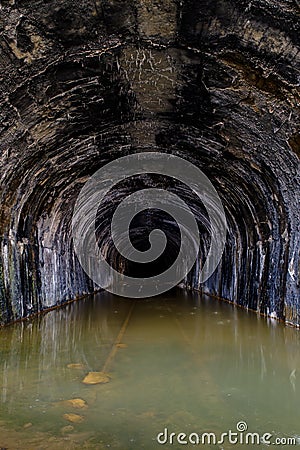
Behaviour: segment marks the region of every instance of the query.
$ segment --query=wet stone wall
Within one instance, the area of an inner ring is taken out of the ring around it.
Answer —
[[[201,235],[201,249],[197,263],[184,282],[187,287],[202,290],[255,310],[300,325],[299,157],[300,153],[299,117],[299,3],[295,0],[112,0],[51,1],[4,0],[1,4],[0,91],[0,165],[1,187],[0,234],[0,323],[7,323],[98,289],[84,273],[74,253],[71,229],[72,211],[80,189],[90,176],[106,163],[124,155],[146,151],[171,153],[191,161],[207,175],[219,193],[225,209],[229,229],[223,258],[216,272],[204,285],[199,285],[199,274],[209,246],[209,233],[204,225]],[[120,197],[144,186],[160,185],[182,195],[192,207],[201,227],[206,220],[205,212],[190,190],[171,181],[139,178],[111,192],[98,225],[110,259],[116,266],[130,272],[137,269],[125,265],[111,244],[108,231],[110,214]],[[176,254],[176,233],[168,218],[161,217],[161,222],[170,238],[169,255]],[[137,247],[144,238],[137,225],[133,232]]]

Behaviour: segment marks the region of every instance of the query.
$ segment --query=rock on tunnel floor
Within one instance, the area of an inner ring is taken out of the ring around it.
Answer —
[[[214,185],[223,203],[228,224],[227,240],[221,263],[211,278],[204,285],[199,285],[199,270],[205,259],[210,240],[207,213],[190,189],[169,179],[152,176],[141,176],[112,190],[97,220],[97,231],[110,261],[118,269],[138,276],[166,269],[178,253],[180,236],[173,220],[162,213],[147,211],[137,217],[131,228],[132,242],[141,250],[145,250],[145,236],[154,228],[162,228],[169,239],[166,251],[155,265],[141,267],[124,261],[113,246],[109,226],[113,209],[127,195],[144,187],[158,187],[178,194],[189,204],[198,222],[201,238],[199,257],[193,269],[183,282],[186,287],[198,289],[296,325],[300,325],[299,150],[299,3],[293,0],[246,1],[228,0],[150,0],[78,1],[75,8],[70,0],[46,2],[10,1],[4,0],[1,7],[0,100],[1,129],[0,296],[1,323],[7,323],[94,291],[98,288],[83,271],[74,252],[71,227],[74,204],[83,184],[103,165],[125,155],[153,151],[180,156],[200,168]]]

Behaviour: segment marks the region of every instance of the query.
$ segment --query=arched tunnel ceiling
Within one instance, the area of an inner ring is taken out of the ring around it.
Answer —
[[[223,202],[229,227],[225,251],[219,268],[203,287],[206,291],[263,313],[272,315],[300,325],[299,212],[299,3],[295,0],[182,0],[146,0],[80,1],[75,4],[69,0],[40,1],[6,0],[1,7],[0,99],[1,103],[1,214],[0,218],[1,258],[0,287],[2,324],[92,291],[96,288],[82,270],[74,253],[71,231],[71,221],[74,204],[81,187],[94,172],[108,162],[127,154],[148,151],[172,153],[188,160],[202,169],[215,186]],[[163,188],[174,190],[190,203],[201,226],[207,230],[205,211],[193,199],[189,190],[180,185],[170,186],[167,181]],[[202,231],[202,252],[196,265],[185,281],[188,286],[198,289],[198,273],[209,242],[209,233]],[[141,187],[146,180],[139,180],[114,192],[108,200],[107,212],[125,195]],[[163,222],[171,237],[169,254],[176,254],[176,234],[166,217]],[[109,213],[102,215],[99,234],[108,237]],[[122,265],[107,237],[107,251],[114,263]],[[142,242],[144,234],[135,229],[136,245]],[[153,186],[164,182],[149,180]]]

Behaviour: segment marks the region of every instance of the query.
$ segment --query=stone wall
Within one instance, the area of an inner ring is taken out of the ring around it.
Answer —
[[[0,314],[2,323],[17,319],[92,291],[96,288],[83,272],[74,253],[70,227],[74,203],[82,185],[102,165],[122,155],[151,150],[176,154],[198,165],[212,181],[224,203],[229,229],[225,252],[218,270],[203,287],[198,285],[198,277],[210,236],[202,231],[202,252],[198,263],[185,281],[186,286],[204,290],[252,309],[284,319],[294,324],[300,324],[299,151],[299,3],[295,0],[109,0],[50,1],[4,0],[1,7],[0,100],[0,164],[1,186],[0,237]],[[192,193],[176,185],[173,191],[180,192],[193,205]],[[113,248],[108,251],[117,266],[121,264]],[[200,222],[205,215],[200,206],[194,210]],[[117,191],[110,199],[110,207],[119,200]],[[124,195],[133,187],[124,186]]]

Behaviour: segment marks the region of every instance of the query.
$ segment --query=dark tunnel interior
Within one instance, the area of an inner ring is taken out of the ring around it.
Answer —
[[[217,190],[224,207],[228,228],[224,253],[216,272],[203,284],[199,284],[199,274],[210,247],[210,225],[206,210],[189,186],[163,176],[137,176],[114,187],[99,207],[95,227],[99,248],[113,267],[121,273],[139,278],[155,275],[167,269],[177,257],[180,246],[180,230],[171,216],[155,209],[146,209],[131,222],[130,235],[133,245],[142,252],[149,249],[149,233],[156,229],[164,230],[168,246],[156,262],[144,264],[127,261],[118,253],[111,239],[110,222],[113,211],[130,193],[153,187],[175,193],[188,204],[197,221],[200,235],[199,256],[193,268],[181,283],[181,287],[200,290],[295,325],[300,325],[299,154],[299,5],[291,0],[249,1],[233,0],[201,1],[188,0],[95,2],[91,0],[80,1],[76,8],[70,0],[52,2],[19,0],[15,2],[3,1],[1,25],[2,34],[0,59],[1,73],[0,99],[1,135],[0,163],[1,183],[0,240],[0,322],[4,324],[93,292],[99,289],[82,269],[74,250],[71,228],[74,205],[82,187],[95,172],[109,162],[122,156],[146,152],[157,152],[179,156],[202,170]]]

